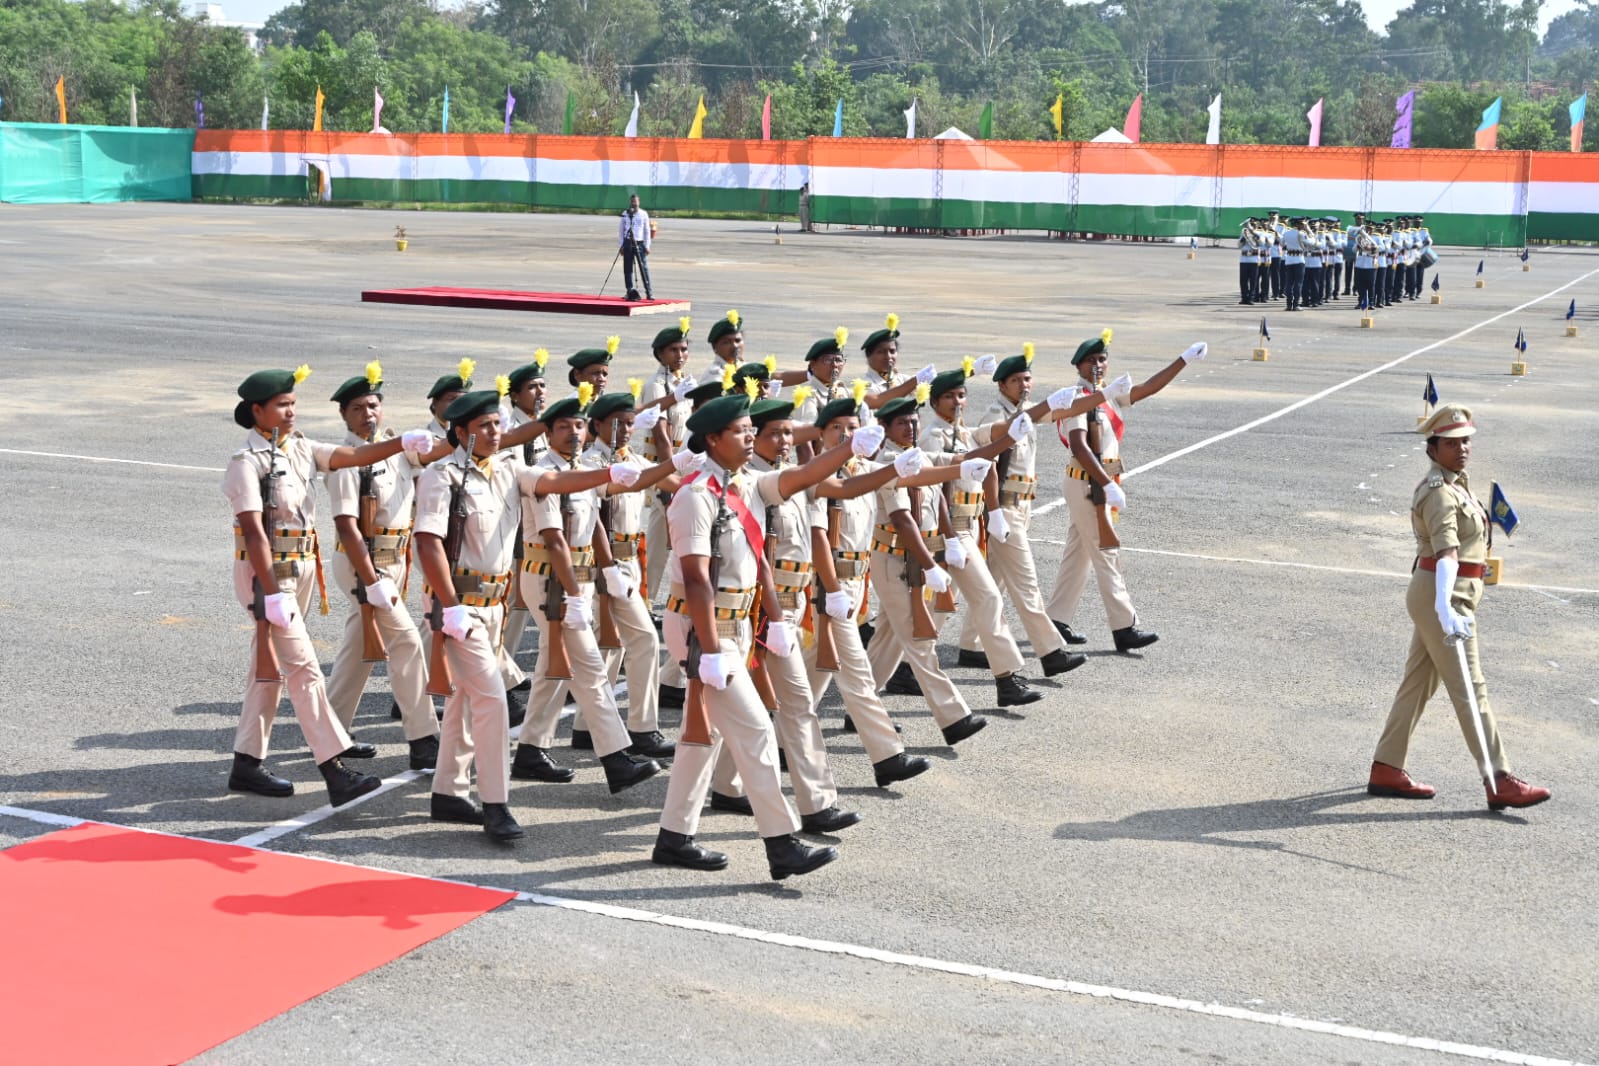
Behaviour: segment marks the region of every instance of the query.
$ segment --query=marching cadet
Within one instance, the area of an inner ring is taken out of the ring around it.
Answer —
[[[865,593],[880,492],[909,506],[909,489],[937,492],[935,486],[959,476],[960,466],[927,466],[921,449],[909,447],[883,462],[854,455],[837,475],[813,489],[811,545],[819,591],[812,618],[813,639],[802,652],[814,704],[819,704],[829,684],[836,679],[845,708],[846,731],[858,732],[880,789],[917,776],[931,768],[927,758],[906,756],[902,740],[882,700],[854,616]],[[848,397],[829,403],[818,415],[821,446],[831,448],[860,428],[861,407]],[[951,745],[983,729],[988,719],[972,715],[961,700],[934,686],[946,742]],[[913,416],[929,386],[922,385],[916,395],[886,402],[877,412],[885,426],[903,415]],[[831,637],[835,662],[822,662],[823,637]]]
[[[628,686],[628,709],[626,725],[630,741],[629,754],[661,759],[673,756],[675,746],[660,733],[658,722],[660,642],[642,591],[637,554],[643,538],[644,499],[658,488],[675,489],[676,452],[647,468],[635,484],[606,483],[595,490],[601,495],[601,524],[610,537],[610,550],[620,581],[607,578],[604,593],[621,647],[604,649],[608,682],[613,688],[624,667]],[[638,397],[630,391],[602,395],[589,409],[592,443],[581,453],[580,464],[590,469],[608,468],[614,462],[633,462],[629,441],[634,431],[648,434],[662,414],[658,407],[636,412]],[[572,725],[572,747],[578,750],[593,750],[593,740],[580,705]],[[682,460],[686,468],[692,457],[684,451]],[[642,390],[643,382],[634,378],[629,382]]]
[[[820,409],[839,397],[842,387],[841,377],[846,358],[843,351],[849,332],[846,327],[839,326],[831,337],[822,338],[811,345],[806,355],[807,375],[802,384],[810,390],[804,404],[797,406],[794,415],[797,456],[804,462],[813,452],[812,442],[818,437],[814,422]]]
[[[729,310],[724,317],[718,320],[710,329],[707,339],[712,348],[712,360],[697,380],[701,382],[720,379],[729,366],[736,370],[744,364],[745,339],[744,334],[744,321],[737,310]],[[778,371],[772,367],[770,376],[784,385],[797,385],[805,381],[808,372],[802,370]]]
[[[1322,275],[1322,243],[1314,220],[1302,219],[1301,224],[1304,246],[1304,270],[1301,291],[1300,307],[1315,307],[1321,305],[1323,288]]]
[[[1436,263],[1437,257],[1430,231],[1425,224],[1424,216],[1413,217],[1413,223],[1416,228],[1416,237],[1418,249],[1418,257],[1414,285],[1414,289],[1417,299],[1424,290],[1425,275],[1428,268]]]
[[[536,423],[537,438],[521,443],[523,464],[531,466],[547,451],[547,443],[543,440],[544,428],[542,413],[547,402],[548,386],[544,375],[550,353],[544,348],[537,348],[533,355],[533,362],[514,369],[509,376],[509,405],[501,404],[502,425],[507,432]],[[528,606],[521,600],[520,587],[517,583],[512,590],[504,629],[503,648],[513,659],[520,649],[529,617]],[[520,561],[522,538],[519,534],[515,557]]]
[[[997,586],[1017,611],[1034,653],[1039,656],[1046,676],[1054,676],[1082,666],[1087,657],[1066,650],[1066,643],[1086,643],[1086,638],[1073,634],[1069,641],[1046,614],[1029,537],[1031,507],[1037,491],[1036,461],[1037,437],[1029,433],[996,461],[998,496],[987,501],[987,565]],[[1103,393],[1084,392],[1080,386],[1069,386],[1056,390],[1043,401],[1024,409],[1031,391],[1034,344],[1024,343],[1022,354],[1001,360],[992,376],[998,387],[998,397],[983,415],[975,439],[992,441],[1004,433],[1024,411],[1035,424],[1059,421],[1095,410],[1104,399]],[[959,662],[963,665],[988,666],[986,654],[978,648],[979,638],[975,612],[965,613],[959,641]]]
[[[1301,228],[1302,220],[1295,219],[1292,224],[1284,228],[1281,235],[1283,262],[1283,290],[1286,297],[1288,311],[1300,310],[1302,285],[1304,275],[1306,234]]]
[[[1137,614],[1128,596],[1119,561],[1120,541],[1113,527],[1110,511],[1125,509],[1126,498],[1119,483],[1123,468],[1119,451],[1127,408],[1162,391],[1191,362],[1204,359],[1209,347],[1203,342],[1192,345],[1169,365],[1141,384],[1133,385],[1129,375],[1123,375],[1108,387],[1103,386],[1113,331],[1105,329],[1100,336],[1080,343],[1072,359],[1086,388],[1103,388],[1106,400],[1090,414],[1073,417],[1064,424],[1070,453],[1063,487],[1070,517],[1065,550],[1047,610],[1065,637],[1071,640],[1071,622],[1090,573],[1097,579],[1117,652],[1130,652],[1157,642],[1158,634],[1137,629]]]
[[[746,395],[735,394],[710,400],[689,417],[690,449],[706,456],[705,466],[676,493],[668,510],[673,550],[667,568],[672,585],[664,631],[671,657],[681,660],[696,685],[688,706],[652,859],[655,863],[711,870],[725,868],[729,858],[693,842],[720,745],[727,744],[749,799],[774,880],[811,872],[837,858],[836,849],[808,847],[793,836],[802,826],[782,792],[773,726],[746,666],[753,642],[751,613],[758,587],[772,584],[763,560],[764,530],[750,508],[781,500],[784,478],[792,486],[812,473],[804,468],[753,475],[740,473],[754,452],[754,434]],[[766,625],[767,658],[792,656],[798,648],[797,636],[780,611]],[[879,446],[882,431],[861,431],[851,450],[870,453]],[[819,460],[837,465],[840,458],[835,451]]]
[[[367,650],[386,660],[394,702],[400,709],[412,770],[434,770],[438,751],[438,726],[427,689],[426,660],[421,638],[410,615],[400,604],[413,517],[414,483],[424,464],[411,456],[394,455],[375,465],[335,470],[325,477],[338,539],[331,565],[335,583],[351,599],[343,638],[327,681],[328,699],[345,730],[349,730],[372,666]],[[382,426],[383,377],[380,362],[372,361],[362,375],[349,378],[331,395],[347,428],[344,445],[354,447],[396,435]],[[377,754],[372,744],[353,744],[344,754],[346,758],[370,758]],[[364,636],[369,626],[377,635],[376,649],[367,649]]]
[[[599,756],[611,793],[617,793],[655,775],[662,767],[652,759],[635,760],[627,751],[634,742],[623,727],[593,630],[595,577],[598,573],[619,593],[632,589],[613,562],[609,533],[599,521],[599,488],[611,482],[628,487],[638,483],[644,469],[631,459],[619,458],[596,470],[578,466],[590,412],[590,390],[580,383],[578,394],[551,405],[545,413],[550,450],[519,477],[523,527],[530,539],[524,544],[522,570],[523,597],[540,616],[540,642],[528,719],[521,734],[510,773],[516,779],[562,783],[572,781],[575,771],[555,764],[548,755],[568,684],[591,733],[591,748]],[[672,471],[671,463],[662,463],[656,478]]]
[[[1374,306],[1376,265],[1379,249],[1378,241],[1361,221],[1352,231],[1352,238],[1355,245],[1354,272],[1354,286],[1358,309],[1369,309]]]
[[[1344,266],[1342,295],[1351,295],[1354,282],[1354,273],[1358,249],[1358,234],[1363,227],[1364,214],[1355,211],[1352,224],[1344,228],[1342,247],[1342,255]]]
[[[695,378],[685,373],[688,357],[688,336],[691,320],[684,315],[675,326],[658,331],[652,342],[652,350],[658,365],[656,372],[646,383],[640,402],[658,406],[665,414],[644,437],[641,451],[647,463],[658,463],[682,447],[687,435],[686,422],[691,410],[684,400],[687,392],[696,386]],[[641,550],[645,580],[644,593],[646,602],[652,606],[657,599],[668,554],[666,512],[669,494],[658,491],[649,494],[646,500],[646,528]]]
[[[448,427],[443,415],[453,401],[471,388],[476,363],[472,359],[464,358],[459,361],[456,373],[443,375],[436,379],[427,396],[431,418],[426,428],[438,441],[446,440]]]
[[[861,345],[868,367],[865,378],[868,384],[866,403],[873,412],[891,400],[912,396],[918,385],[930,385],[937,372],[935,365],[929,364],[921,368],[916,374],[901,378],[897,373],[897,359],[900,335],[898,314],[891,313],[886,316],[884,327],[871,333]]]
[[[1441,406],[1417,430],[1425,439],[1430,468],[1413,495],[1411,522],[1417,545],[1417,559],[1405,601],[1413,631],[1404,674],[1374,756],[1367,790],[1372,795],[1413,799],[1431,799],[1436,789],[1413,781],[1405,769],[1410,741],[1427,703],[1442,681],[1453,705],[1468,748],[1480,766],[1484,761],[1476,725],[1481,725],[1494,780],[1484,782],[1489,809],[1530,807],[1550,799],[1550,789],[1533,786],[1511,774],[1488,698],[1486,682],[1480,666],[1476,622],[1488,549],[1489,516],[1480,502],[1472,496],[1466,471],[1475,431],[1471,409],[1460,405]],[[1462,657],[1454,645],[1463,642],[1469,676],[1462,671]],[[1472,693],[1481,722],[1472,723]]]
[[[312,442],[296,431],[296,388],[311,372],[303,365],[295,370],[263,370],[252,374],[239,385],[234,421],[251,432],[226,469],[221,489],[235,512],[233,584],[238,601],[256,618],[250,667],[236,735],[228,789],[278,797],[293,795],[293,783],[270,774],[262,765],[285,680],[296,717],[336,807],[380,788],[381,780],[346,768],[340,757],[350,746],[349,737],[329,701],[320,663],[303,617],[311,602],[314,572],[320,572],[320,554],[316,545],[314,480],[316,473],[379,463],[405,449],[415,453],[427,450],[432,438],[422,430],[355,447]],[[398,596],[384,581],[366,590],[388,610],[398,608]]]
[[[1327,296],[1334,300],[1339,300],[1344,266],[1342,243],[1342,229],[1339,219],[1335,216],[1329,216],[1323,220],[1326,224],[1325,241],[1326,256],[1324,260],[1324,278],[1328,284]]]
[[[1262,243],[1261,235],[1255,228],[1256,219],[1250,217],[1242,224],[1238,243],[1239,251],[1239,275],[1240,305],[1255,304],[1259,281],[1259,254]]]
[[[594,396],[602,395],[608,382],[610,363],[620,345],[620,336],[607,337],[606,346],[602,349],[598,348],[582,349],[567,359],[569,383],[575,388],[585,383],[589,384]]]
[[[1271,300],[1282,299],[1284,290],[1282,234],[1285,228],[1280,218],[1280,211],[1270,211],[1265,230],[1265,238],[1269,254],[1267,276],[1255,302],[1262,302],[1267,294]]]

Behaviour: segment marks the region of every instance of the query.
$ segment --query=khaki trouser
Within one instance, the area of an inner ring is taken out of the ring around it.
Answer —
[[[815,641],[803,650],[803,659],[814,706],[820,704],[829,684],[836,680],[847,713],[853,722],[870,761],[875,765],[900,753],[905,749],[890,715],[879,695],[866,649],[862,646],[858,627],[853,619],[846,621],[830,620],[838,664],[836,674],[819,670],[816,665],[817,649]],[[840,588],[848,594],[851,604],[858,604],[865,583],[859,579],[846,579],[840,581]],[[886,628],[880,624],[872,642],[890,639]]]
[[[503,606],[468,608],[474,625],[466,640],[455,640],[436,633],[433,637],[446,640],[445,651],[454,684],[454,693],[446,698],[438,759],[432,790],[436,794],[468,798],[470,791],[470,769],[475,762],[479,795],[484,803],[506,803],[510,768],[508,710],[500,667],[499,642],[505,611]]]
[[[798,818],[782,792],[778,766],[776,738],[770,718],[746,669],[740,668],[725,689],[704,688],[712,739],[711,746],[678,743],[660,824],[663,829],[692,836],[696,834],[702,806],[712,785],[712,772],[720,750],[726,747],[749,796],[760,837],[767,838],[793,833],[801,827]],[[687,617],[670,611],[664,619],[670,648],[686,648]],[[744,624],[742,641],[720,640],[718,650],[743,660],[747,657],[748,624]]]
[[[318,765],[339,755],[351,744],[347,733],[340,723],[328,698],[319,658],[304,621],[314,594],[314,561],[304,560],[299,577],[278,580],[279,590],[293,596],[300,614],[291,628],[269,626],[272,641],[298,723]],[[241,715],[234,742],[235,752],[264,759],[269,749],[270,734],[285,683],[259,682],[254,676],[257,630],[253,628]],[[234,562],[234,586],[236,596],[247,612],[254,599],[252,585],[253,571],[247,561]]]
[[[384,640],[388,654],[387,665],[393,697],[401,711],[403,732],[408,741],[439,734],[431,698],[426,694],[427,665],[421,637],[404,603],[392,610],[374,608],[374,618]],[[361,606],[355,599],[352,591],[360,582],[347,555],[336,552],[331,562],[332,578],[349,600],[344,635],[327,681],[328,698],[343,727],[348,731],[374,664],[363,661]],[[377,569],[399,588],[404,568],[403,560]]]
[[[657,603],[664,601],[665,585],[662,580],[669,551],[669,539],[665,504],[661,503],[657,489],[648,489],[645,511],[645,544],[647,559],[648,594],[647,603],[652,608]]]
[[[1090,483],[1067,476],[1063,487],[1070,519],[1067,534],[1066,547],[1047,609],[1049,618],[1067,624],[1071,623],[1090,573],[1096,577],[1106,612],[1109,628],[1113,631],[1136,626],[1137,615],[1128,595],[1119,562],[1119,547],[1101,547],[1097,507],[1089,501]]]
[[[904,579],[905,558],[874,550],[870,562],[872,585],[878,592],[881,605],[878,628],[867,651],[874,692],[882,689],[901,660],[908,661],[937,724],[946,727],[968,716],[972,712],[952,682],[939,666],[935,639],[912,640],[911,591]]]
[[[605,666],[592,628],[573,629],[543,617],[539,616],[540,642],[533,675],[534,681],[528,700],[526,719],[519,735],[519,742],[546,749],[553,745],[561,709],[569,688],[588,728],[593,732],[595,756],[603,757],[626,748],[632,742],[623,727],[613,693],[606,679]],[[561,640],[571,668],[571,682],[547,677],[549,650],[554,640]],[[530,603],[544,604],[546,576],[520,571],[524,595]],[[579,583],[579,590],[593,603],[595,595],[593,583]]]
[[[1461,672],[1457,650],[1445,640],[1435,609],[1435,573],[1418,568],[1412,575],[1405,603],[1413,624],[1413,634],[1403,676],[1374,756],[1375,760],[1400,769],[1405,769],[1410,739],[1428,701],[1442,682],[1449,696],[1471,755],[1480,762],[1481,754],[1471,719],[1466,687],[1468,680]],[[1470,683],[1474,689],[1494,771],[1510,770],[1488,697],[1486,683],[1480,667],[1476,635],[1465,641]],[[1476,601],[1482,585],[1476,584],[1477,596],[1455,597],[1455,611],[1474,621]]]
[[[623,648],[604,651],[608,682],[614,688],[620,674],[625,671],[628,687],[627,730],[634,732],[648,732],[658,729],[660,658],[660,641],[641,591],[624,599],[610,598],[610,608]],[[636,559],[617,560],[616,565],[625,577],[638,581],[638,569]],[[587,729],[581,708],[574,723],[574,729]]]
[[[1065,642],[1045,611],[1029,536],[1031,501],[1002,509],[1009,527],[1008,539],[1003,543],[991,535],[988,539],[987,565],[997,587],[1017,612],[1035,655],[1042,657],[1065,647]],[[982,633],[972,612],[968,611],[964,617],[959,642],[961,649],[978,650]]]
[[[802,815],[812,814],[834,805],[837,800],[837,788],[828,764],[825,744],[805,663],[800,654],[784,656],[765,654],[764,665],[778,702],[774,719],[777,737],[786,758],[795,805]],[[785,616],[798,634],[803,612],[802,608],[786,610]]]
[[[497,637],[497,644],[494,649],[496,660],[496,668],[500,676],[503,689],[508,692],[522,683],[528,677],[515,662],[511,652],[503,642],[505,634],[502,630]],[[424,621],[421,631],[425,661],[430,661],[432,652],[432,641],[436,638],[429,622]],[[421,599],[424,620],[432,609],[432,595],[424,594]]]
[[[508,655],[513,659],[519,651],[532,613],[527,607],[508,609],[505,629],[502,643]]]

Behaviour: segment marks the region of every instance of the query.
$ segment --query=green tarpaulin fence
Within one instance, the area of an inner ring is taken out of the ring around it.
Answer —
[[[103,203],[138,200],[185,201],[192,199],[192,159],[195,130],[88,126],[0,122],[0,201],[23,204],[84,202]]]

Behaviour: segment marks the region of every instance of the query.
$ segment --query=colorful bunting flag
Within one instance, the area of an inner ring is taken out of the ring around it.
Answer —
[[[323,116],[325,100],[325,95],[320,85],[318,85],[315,96],[313,127],[313,132],[323,131]]]
[[[1323,113],[1324,97],[1313,105],[1307,113],[1307,118],[1310,124],[1308,146],[1320,146]]]
[[[1396,103],[1396,118],[1392,127],[1391,148],[1411,148],[1415,92],[1412,90],[1399,97]]]
[[[571,136],[574,132],[575,122],[575,94],[569,90],[566,102],[562,129],[563,135]]]
[[[1138,143],[1141,138],[1141,128],[1142,94],[1138,94],[1130,107],[1124,122],[1123,133],[1131,142]]]
[[[993,138],[993,102],[987,102],[979,120],[979,138],[985,140]]]
[[[836,104],[835,110],[833,131],[832,136],[836,138],[842,136],[843,108],[843,101],[840,97]]]
[[[67,113],[66,94],[64,82],[64,76],[60,76],[55,86],[55,93],[59,107],[59,120],[60,124],[67,124]]]
[[[1057,99],[1049,110],[1052,117],[1057,140],[1063,139],[1063,94],[1058,94]]]
[[[1488,108],[1483,111],[1481,124],[1475,134],[1475,148],[1481,150],[1492,150],[1496,149],[1497,134],[1500,122],[1502,106],[1502,97],[1498,97]]]
[[[1205,144],[1210,145],[1220,144],[1221,96],[1219,92],[1207,108],[1209,118]]]
[[[708,113],[704,103],[704,98],[702,93],[698,100],[695,113],[687,137],[691,139],[703,139],[703,122]]]
[[[1571,127],[1570,148],[1571,152],[1580,152],[1583,138],[1587,93],[1585,93],[1571,104],[1568,109]]]
[[[511,125],[513,112],[516,104],[516,99],[512,93],[508,84],[504,112],[504,125],[503,130],[504,134],[509,135],[511,131]]]
[[[772,101],[771,94],[767,93],[763,106],[761,125],[762,131],[762,141],[771,141],[771,111]]]
[[[631,138],[636,138],[638,135],[638,130],[640,103],[638,94],[635,90],[632,112],[624,132],[624,137]]]

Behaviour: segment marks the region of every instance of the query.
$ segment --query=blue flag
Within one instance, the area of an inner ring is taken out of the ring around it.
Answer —
[[[1260,334],[1263,340],[1267,341],[1271,340],[1266,317],[1263,316],[1260,323]]]
[[[1492,488],[1490,507],[1490,520],[1495,524],[1499,525],[1507,535],[1512,534],[1519,523],[1519,519],[1516,513],[1509,503],[1498,484],[1494,481]]]
[[[199,129],[205,129],[205,117],[203,101],[200,95],[197,95],[195,101],[196,127]]]
[[[1565,317],[1569,321],[1573,319],[1576,313],[1575,300],[1572,299]]]
[[[1440,277],[1435,273],[1431,285],[1431,289],[1435,292],[1440,291]]]
[[[1439,397],[1434,383],[1433,376],[1429,373],[1427,376],[1426,386],[1424,392],[1424,401],[1427,405],[1432,406],[1436,405]]]
[[[836,104],[832,137],[842,137],[842,124],[843,116],[842,107],[843,101],[840,97]]]
[[[1521,261],[1526,262],[1529,257],[1529,249],[1524,247],[1519,257]]]
[[[443,95],[442,118],[442,132],[447,134],[448,130],[449,116],[449,87],[445,85]]]
[[[1524,330],[1518,328],[1518,334],[1513,347],[1524,354],[1528,346],[1524,334]]]
[[[1475,273],[1480,276],[1484,270],[1484,260],[1479,260],[1479,264]]]

